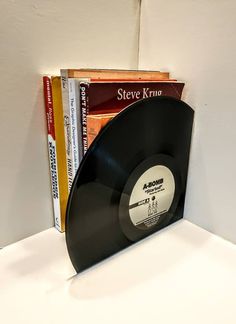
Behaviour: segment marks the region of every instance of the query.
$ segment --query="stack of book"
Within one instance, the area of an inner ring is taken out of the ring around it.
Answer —
[[[122,110],[135,101],[154,96],[171,96],[181,100],[184,83],[170,78],[168,72],[150,71],[118,70],[74,69],[62,69],[59,76],[44,76],[43,79],[48,137],[49,159],[51,179],[55,226],[59,231],[63,232],[65,228],[65,221],[66,207],[69,193],[76,173],[80,163],[89,146],[104,126],[117,114]]]

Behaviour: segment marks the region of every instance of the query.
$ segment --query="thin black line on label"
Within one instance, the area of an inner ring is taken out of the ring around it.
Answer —
[[[144,199],[140,201],[129,206],[129,209],[135,208],[136,207],[149,203],[150,199],[151,198],[148,198]]]
[[[144,219],[143,220],[136,223],[135,224],[135,225],[139,225],[147,220],[151,220],[157,216],[158,216],[168,211],[166,210],[165,210],[161,212],[156,214],[151,217],[148,217]]]

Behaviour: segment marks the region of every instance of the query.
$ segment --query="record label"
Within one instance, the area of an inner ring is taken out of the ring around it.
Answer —
[[[149,228],[157,224],[161,215],[168,212],[173,200],[175,191],[175,182],[174,177],[170,169],[165,166],[161,165],[157,165],[150,168],[143,173],[139,178],[135,184],[132,191],[130,196],[129,207],[129,215],[132,222],[135,226],[141,229]]]

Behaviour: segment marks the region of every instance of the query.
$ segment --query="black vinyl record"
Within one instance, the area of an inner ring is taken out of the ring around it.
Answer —
[[[169,97],[152,97],[134,103],[117,115],[100,133],[90,147],[82,161],[73,183],[68,202],[66,220],[66,242],[71,261],[77,272],[82,271],[87,268],[154,232],[183,217],[183,212],[193,120],[194,111],[185,102]]]

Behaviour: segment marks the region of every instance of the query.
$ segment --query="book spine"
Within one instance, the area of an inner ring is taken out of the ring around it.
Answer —
[[[77,108],[78,108],[76,104],[77,103],[76,92],[77,89],[74,78],[70,78],[69,80],[68,78],[69,98],[70,115],[71,129],[71,134],[72,154],[72,163],[73,179],[75,175],[79,165],[79,157],[78,136],[78,131],[77,112]]]
[[[88,147],[90,146],[98,134],[101,129],[101,120],[99,119],[97,120],[93,118],[90,118],[90,116],[87,116],[87,131]]]
[[[83,154],[84,156],[88,148],[87,131],[87,117],[89,110],[88,94],[89,88],[89,83],[87,82],[80,82],[80,101],[81,119],[82,138],[83,148]]]
[[[72,147],[71,126],[71,120],[69,102],[68,80],[67,70],[61,70],[61,78],[62,98],[63,109],[64,123],[65,145],[66,151],[66,163],[67,167],[68,187],[68,188],[69,193],[73,182],[73,176]]]
[[[48,147],[49,161],[51,181],[51,187],[53,202],[54,218],[55,222],[55,226],[59,231],[61,227],[60,206],[60,200],[58,180],[58,169],[56,149],[56,142],[54,122],[53,102],[52,97],[52,92],[51,79],[46,76],[43,77],[44,95],[46,115],[47,126],[48,140]]]
[[[158,80],[169,79],[169,72],[152,71],[130,70],[114,70],[104,69],[100,70],[94,69],[68,69],[67,72],[69,77],[85,78],[100,79],[116,79],[129,80],[133,79],[140,80]]]
[[[55,132],[57,149],[56,151],[57,155],[58,169],[59,191],[60,195],[61,222],[61,226],[60,230],[62,233],[65,229],[65,223],[66,209],[68,197],[68,181],[66,163],[65,137],[64,134],[64,121],[62,103],[61,82],[61,78],[57,76],[51,78],[52,86],[53,107],[54,115]]]
[[[83,82],[79,79],[76,79],[75,77],[75,94],[76,102],[75,100],[77,119],[77,123],[78,141],[79,159],[79,165],[83,157],[83,148],[82,133],[81,116],[80,99],[80,82]]]
[[[130,83],[125,82],[121,83],[111,83],[113,82],[106,83],[94,82],[90,82],[89,91],[89,113],[94,114],[114,112],[118,112],[125,108],[136,101],[139,100],[155,96],[170,96],[179,99],[181,99],[184,83],[176,82],[147,82],[143,83],[135,82]]]
[[[103,128],[111,119],[113,119],[116,114],[109,115],[103,114],[101,115],[96,115],[99,116],[97,119],[95,114],[95,119],[94,116],[90,115],[87,116],[87,131],[88,147],[89,147]]]

